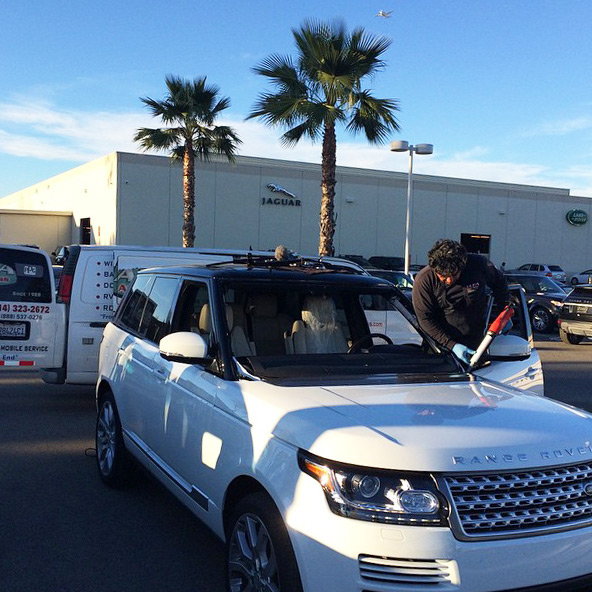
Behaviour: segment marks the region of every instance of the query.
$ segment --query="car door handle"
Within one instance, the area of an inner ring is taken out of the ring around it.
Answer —
[[[534,367],[529,367],[526,372],[526,376],[530,378],[534,378],[538,373],[538,369]]]
[[[164,368],[158,367],[152,369],[152,372],[159,380],[164,381],[166,380],[167,376],[165,371]]]

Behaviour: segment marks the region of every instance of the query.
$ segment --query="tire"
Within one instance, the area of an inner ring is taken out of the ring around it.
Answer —
[[[572,285],[574,286],[578,284],[579,282],[578,283],[578,278],[574,277],[572,277],[571,282]]]
[[[254,493],[243,498],[232,511],[227,526],[227,554],[226,558],[227,588],[229,592],[259,591],[264,592],[303,592],[296,560],[283,519],[273,502],[265,493]]]
[[[540,333],[546,333],[550,331],[553,325],[553,318],[549,311],[544,308],[539,306],[534,308],[531,312],[531,323],[534,330]]]
[[[571,345],[578,345],[583,340],[583,336],[579,335],[571,334],[560,328],[559,331],[559,335],[562,342]]]
[[[104,483],[112,487],[119,487],[126,484],[129,467],[129,457],[124,445],[121,425],[115,401],[111,392],[107,392],[100,401],[96,424],[96,435],[95,439],[97,468],[101,479]]]

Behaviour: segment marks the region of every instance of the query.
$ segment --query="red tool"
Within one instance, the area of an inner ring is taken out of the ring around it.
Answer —
[[[474,368],[495,337],[499,335],[510,321],[515,311],[511,306],[506,306],[498,316],[492,323],[488,329],[484,338],[471,358],[469,365],[469,370]]]

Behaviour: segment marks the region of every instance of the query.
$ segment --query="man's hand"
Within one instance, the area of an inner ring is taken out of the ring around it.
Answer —
[[[467,364],[469,364],[471,358],[476,351],[462,344],[458,343],[452,347],[452,352],[458,359]]]

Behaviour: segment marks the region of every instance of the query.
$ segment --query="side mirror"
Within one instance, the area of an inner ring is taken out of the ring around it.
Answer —
[[[212,359],[207,357],[208,351],[208,346],[206,341],[201,335],[191,332],[175,332],[164,337],[159,343],[159,347],[160,355],[166,360],[192,364],[196,363],[203,364],[209,363]]]
[[[531,350],[529,342],[521,337],[514,335],[507,335],[501,334],[494,339],[489,348],[489,358],[492,360],[516,360],[525,359],[530,356]]]

